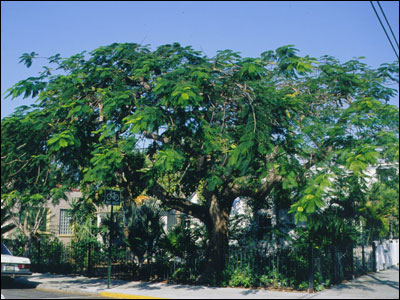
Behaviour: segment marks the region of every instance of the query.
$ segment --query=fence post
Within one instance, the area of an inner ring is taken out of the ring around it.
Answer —
[[[89,241],[88,244],[88,275],[90,278],[92,269],[91,256],[91,241]]]
[[[313,246],[311,240],[309,243],[308,255],[309,261],[309,272],[308,289],[308,293],[313,293],[314,289],[313,285],[314,277],[314,273],[313,254]]]
[[[276,284],[276,273],[277,275],[276,266],[276,262],[275,258],[277,254],[276,255],[276,251],[274,251],[272,258],[272,265],[273,263],[272,267],[274,279],[274,287]]]
[[[338,282],[337,277],[337,261],[335,245],[333,245],[331,246],[331,250],[332,268],[332,281],[335,285]]]
[[[373,256],[373,272],[377,272],[377,267],[376,252],[376,245],[374,241],[372,242]]]
[[[362,245],[362,274],[366,274],[367,273],[365,263],[365,247],[363,242]]]
[[[276,275],[278,279],[278,283],[279,282],[281,281],[280,270],[280,252],[277,252],[277,268]]]
[[[41,244],[41,240],[39,236],[38,241],[38,267],[40,271],[41,269],[41,249],[40,251]]]
[[[350,273],[351,279],[354,279],[354,259],[353,250],[354,246],[352,242],[351,245],[349,248],[349,250],[347,250],[350,255],[351,253],[350,258],[350,260],[351,274]]]

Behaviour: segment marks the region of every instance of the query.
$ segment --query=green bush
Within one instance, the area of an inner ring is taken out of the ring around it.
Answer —
[[[190,281],[190,273],[188,269],[183,267],[179,267],[181,268],[176,269],[174,273],[172,275],[172,280],[183,283],[186,283],[189,279]]]
[[[36,272],[43,272],[58,273],[67,269],[63,263],[63,259],[64,247],[62,243],[56,237],[46,236],[42,236],[37,239],[33,240],[30,250],[30,258],[32,266],[32,270]]]
[[[247,265],[243,270],[239,268],[235,269],[233,272],[229,281],[229,286],[236,287],[245,287],[245,288],[257,286],[257,279],[255,275],[254,277],[252,270]]]
[[[322,276],[319,272],[316,272],[314,276],[314,288],[316,291],[320,291],[324,289],[330,285],[330,280],[328,279],[324,280]]]
[[[261,286],[265,287],[269,285],[270,281],[268,280],[270,280],[268,276],[269,275],[265,275],[265,274],[261,276],[259,280],[260,284],[260,286]]]
[[[66,247],[65,251],[69,256],[69,262],[73,264],[73,272],[80,273],[89,269],[87,268],[101,264],[107,261],[107,257],[108,253],[102,244],[98,240],[92,241],[94,240],[79,240],[71,241],[70,245]],[[118,253],[114,248],[112,253]],[[91,252],[90,255],[90,262],[89,259],[89,248]]]
[[[283,274],[277,272],[277,270],[269,270],[269,268],[266,268],[266,274],[261,275],[259,279],[259,286],[264,287],[274,286],[275,287],[291,287],[291,285],[294,281],[294,279],[285,277]]]
[[[18,256],[23,256],[24,254],[24,248],[26,244],[27,240],[25,236],[22,234],[19,233],[15,234],[13,239],[2,239],[2,240],[7,247],[12,253],[13,255]]]
[[[304,281],[302,281],[298,286],[298,290],[304,290],[308,288],[308,283]]]

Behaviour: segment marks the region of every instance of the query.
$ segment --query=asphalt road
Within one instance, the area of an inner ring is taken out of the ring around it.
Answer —
[[[1,295],[6,299],[110,299],[108,298],[101,297],[98,295],[92,294],[76,293],[63,291],[59,291],[40,289],[36,289],[37,284],[31,283],[26,281],[22,279],[17,278],[13,280],[2,279],[1,284]]]

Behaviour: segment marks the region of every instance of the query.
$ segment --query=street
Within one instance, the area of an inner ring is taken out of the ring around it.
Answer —
[[[29,282],[21,278],[17,278],[13,280],[2,279],[1,284],[1,295],[6,299],[66,299],[108,299],[95,294],[76,293],[69,291],[60,291],[41,289],[40,288],[36,289],[37,284]]]

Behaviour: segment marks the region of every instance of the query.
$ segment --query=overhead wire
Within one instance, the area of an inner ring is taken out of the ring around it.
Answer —
[[[377,3],[381,11],[390,30],[394,40],[397,46],[398,49],[399,47],[399,45],[397,40],[393,32],[392,27],[391,27],[389,22],[388,21],[381,5],[380,6],[380,1],[377,1]]]
[[[390,44],[392,47],[393,51],[394,51],[397,58],[398,60],[399,58],[399,56],[397,52],[396,51],[395,47],[394,47],[392,42],[382,22],[379,16],[379,14],[378,14],[372,1],[370,1],[372,7],[382,27]]]

